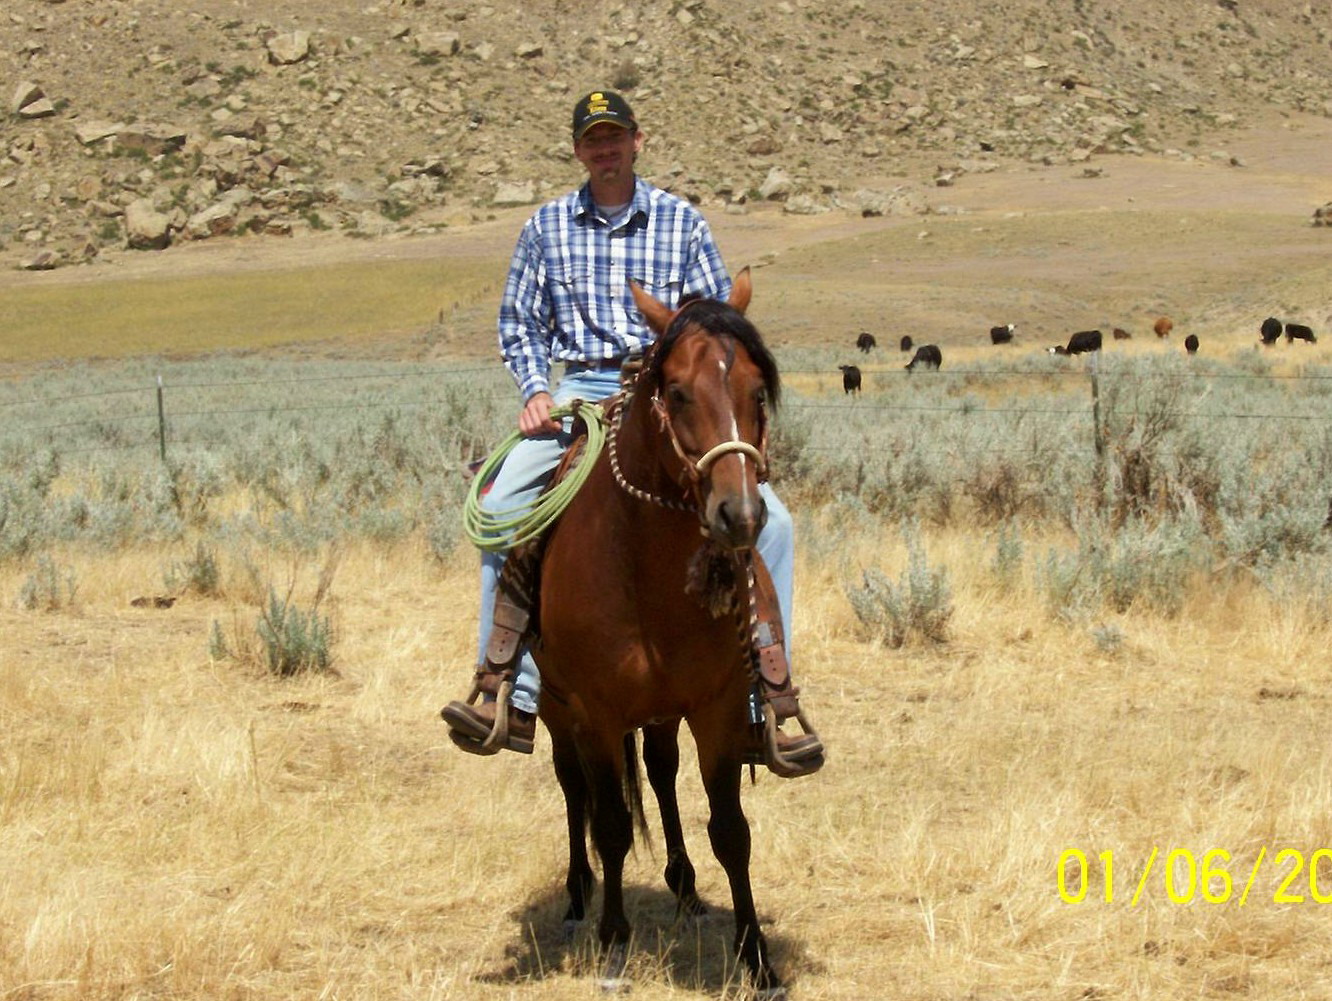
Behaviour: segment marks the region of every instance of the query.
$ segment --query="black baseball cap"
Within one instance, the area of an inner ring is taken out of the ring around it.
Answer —
[[[602,122],[607,122],[632,131],[637,131],[637,124],[631,108],[623,96],[611,91],[593,91],[583,97],[575,104],[572,119],[572,131],[575,142],[591,127]]]

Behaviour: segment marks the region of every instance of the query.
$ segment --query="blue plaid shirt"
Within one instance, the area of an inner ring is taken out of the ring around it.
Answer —
[[[725,300],[732,285],[705,219],[689,202],[636,178],[634,195],[626,216],[614,229],[597,211],[588,185],[541,207],[527,222],[517,242],[504,289],[498,323],[500,351],[525,400],[549,387],[551,362],[590,362],[619,359],[644,348],[654,338],[633,301],[627,280],[634,279],[653,297],[673,308],[688,292]]]

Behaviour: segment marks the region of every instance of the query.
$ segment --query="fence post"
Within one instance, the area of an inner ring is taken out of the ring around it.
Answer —
[[[1090,368],[1093,426],[1093,439],[1095,458],[1095,466],[1093,480],[1096,507],[1098,511],[1103,509],[1105,501],[1106,476],[1105,439],[1101,414],[1099,376],[1099,351],[1092,351],[1090,355]]]
[[[157,388],[156,392],[159,427],[159,451],[162,462],[166,463],[166,428],[164,410],[163,387],[163,380],[159,373],[157,377]]]

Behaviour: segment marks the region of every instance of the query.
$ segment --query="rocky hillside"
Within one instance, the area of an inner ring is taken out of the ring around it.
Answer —
[[[923,211],[921,201],[895,197],[893,179],[946,183],[968,172],[1031,162],[1076,162],[1107,154],[1210,155],[1230,129],[1285,111],[1332,115],[1332,0],[997,0],[981,5],[962,0],[641,0],[532,0],[505,5],[465,0],[8,0],[0,17],[0,56],[8,86],[0,170],[0,236],[6,265],[38,268],[91,260],[111,247],[163,249],[186,240],[288,235],[330,227],[365,238],[468,221],[495,206],[534,202],[570,187],[581,175],[569,152],[568,121],[572,99],[592,87],[612,85],[630,96],[650,136],[642,172],[701,203],[738,210],[755,197],[781,200],[789,210]]]

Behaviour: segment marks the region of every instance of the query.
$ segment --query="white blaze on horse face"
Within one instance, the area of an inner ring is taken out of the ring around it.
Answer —
[[[742,503],[748,504],[750,500],[748,494],[748,478],[746,474],[745,465],[749,460],[747,455],[741,451],[736,451],[737,455],[741,464],[741,476],[740,480],[741,498]],[[741,442],[734,406],[730,416],[731,425],[730,432],[730,440],[734,442]],[[717,363],[723,386],[728,385],[728,369],[725,359],[718,359]]]

